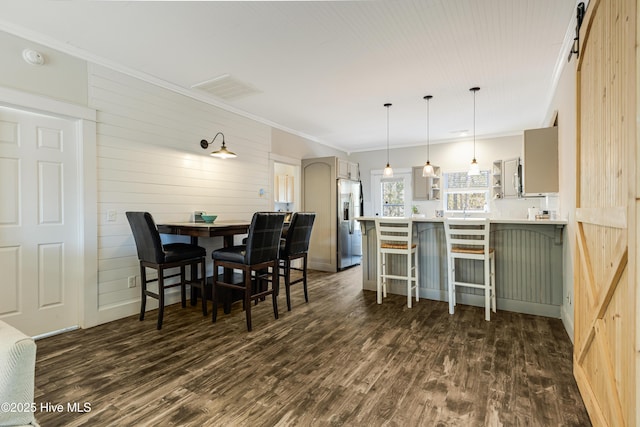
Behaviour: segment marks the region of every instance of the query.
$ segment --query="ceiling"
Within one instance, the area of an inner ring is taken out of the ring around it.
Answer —
[[[568,46],[573,34],[571,26],[576,0],[434,0],[340,1],[170,2],[3,0],[0,4],[0,29],[88,60],[158,82],[277,127],[348,152],[385,148],[387,143],[387,111],[383,104],[389,102],[389,143],[392,148],[426,143],[426,95],[434,95],[430,103],[430,140],[434,143],[473,137],[473,85],[482,88],[476,95],[476,137],[520,134],[524,129],[545,126],[551,97],[562,67],[567,64]],[[194,85],[227,75],[234,91],[214,95]]]

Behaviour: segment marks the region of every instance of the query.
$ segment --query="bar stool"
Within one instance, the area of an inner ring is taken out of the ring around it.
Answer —
[[[490,246],[490,220],[485,218],[471,219],[463,219],[447,218],[444,223],[447,246],[449,309],[450,314],[454,314],[454,308],[456,304],[456,297],[455,293],[457,287],[469,287],[483,290],[485,302],[485,320],[490,321],[490,308],[496,313],[495,276],[495,251]],[[483,262],[484,276],[483,283],[463,282],[456,277],[456,259],[478,260]]]
[[[381,305],[383,297],[387,297],[387,279],[407,280],[407,307],[412,308],[412,291],[415,290],[415,300],[419,302],[418,287],[418,247],[416,243],[413,243],[413,220],[405,218],[375,218],[375,224],[377,243],[377,303]],[[387,264],[389,263],[388,255],[401,255],[406,256],[406,275],[389,273],[390,268]]]

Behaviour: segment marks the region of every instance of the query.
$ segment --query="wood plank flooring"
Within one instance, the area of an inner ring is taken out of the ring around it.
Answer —
[[[235,304],[231,314],[219,313],[216,325],[202,315],[199,306],[183,308],[178,305],[167,307],[162,331],[156,331],[156,311],[149,312],[142,323],[134,316],[89,329],[70,332],[38,341],[36,372],[36,417],[42,426],[378,426],[585,426],[591,425],[572,375],[572,346],[560,320],[499,311],[486,323],[482,308],[459,305],[454,316],[449,316],[446,302],[421,300],[408,310],[404,296],[391,295],[379,306],[374,292],[361,290],[361,270],[357,267],[338,273],[310,272],[309,303],[305,305],[301,285],[292,287],[292,312],[287,312],[283,288],[280,297],[280,319],[274,320],[270,299],[252,309],[254,330],[248,334],[240,303]],[[68,403],[90,404],[90,411],[80,412],[67,407]],[[64,405],[61,413],[39,409],[48,403]]]

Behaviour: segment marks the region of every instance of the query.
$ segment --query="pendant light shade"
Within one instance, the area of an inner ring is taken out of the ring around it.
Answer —
[[[207,149],[215,140],[220,134],[222,137],[222,144],[220,149],[212,152],[210,155],[213,157],[224,159],[234,158],[238,156],[227,149],[225,144],[224,135],[222,132],[218,132],[210,143],[205,140],[201,140],[200,144],[203,149]]]
[[[469,90],[473,92],[473,157],[468,174],[470,176],[475,176],[480,175],[480,169],[476,159],[475,141],[476,137],[476,93],[481,89],[478,87],[473,87]]]
[[[384,167],[383,176],[386,177],[393,177],[393,171],[391,167],[390,168],[389,157],[389,107],[393,104],[389,103],[387,103],[383,105],[385,106],[387,110],[387,161],[385,169]]]
[[[434,97],[431,95],[427,95],[422,98],[426,100],[426,127],[427,149],[427,160],[423,168],[422,176],[431,178],[436,176],[433,166],[430,163],[430,158],[429,154],[430,146],[429,112],[430,114],[429,107],[430,99]]]

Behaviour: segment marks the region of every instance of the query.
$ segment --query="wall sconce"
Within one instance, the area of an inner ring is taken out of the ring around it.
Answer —
[[[222,132],[218,132],[214,137],[210,143],[205,140],[201,140],[200,144],[203,149],[208,149],[209,145],[213,144],[216,139],[219,135],[222,135],[222,144],[220,149],[216,151],[213,151],[210,155],[213,157],[224,159],[233,158],[237,157],[236,153],[231,152],[227,149],[225,144],[224,135]]]

